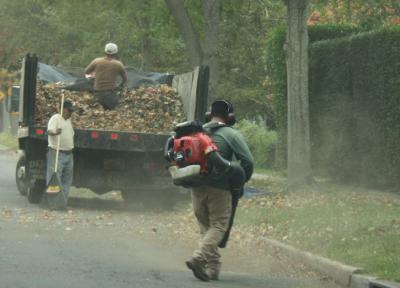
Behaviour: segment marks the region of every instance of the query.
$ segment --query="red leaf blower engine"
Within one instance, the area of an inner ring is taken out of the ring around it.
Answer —
[[[165,145],[164,152],[164,156],[171,164],[168,169],[175,185],[187,187],[192,187],[204,184],[204,178],[210,171],[211,167],[214,167],[220,171],[224,171],[228,174],[231,190],[243,188],[245,180],[245,175],[241,166],[227,160],[222,157],[213,141],[204,131],[201,123],[194,121],[179,124],[174,128],[175,136],[169,138]]]

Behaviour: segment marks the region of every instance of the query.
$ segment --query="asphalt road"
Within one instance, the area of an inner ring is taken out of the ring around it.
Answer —
[[[85,199],[74,198],[69,212],[52,212],[28,203],[26,198],[18,194],[14,179],[14,171],[17,157],[15,153],[0,151],[0,288],[43,288],[82,287],[89,288],[110,287],[114,288],[125,287],[138,287],[142,288],[161,287],[292,287],[338,287],[316,275],[297,271],[282,261],[269,255],[254,255],[239,251],[224,252],[224,269],[220,281],[202,282],[194,278],[184,265],[184,261],[190,253],[193,245],[182,243],[180,239],[169,241],[160,233],[155,237],[150,234],[140,232],[147,224],[141,214],[148,212],[133,209],[129,210],[111,200]],[[151,220],[152,214],[146,218]]]

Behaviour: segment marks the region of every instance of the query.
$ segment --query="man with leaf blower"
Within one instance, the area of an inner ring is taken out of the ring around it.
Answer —
[[[65,100],[62,106],[62,113],[53,115],[48,122],[48,143],[47,166],[47,181],[48,187],[43,199],[50,209],[55,210],[65,210],[67,205],[68,197],[73,174],[73,153],[72,153],[74,146],[74,132],[71,120],[72,113],[75,109],[71,101]]]
[[[167,142],[165,149],[165,158],[174,164],[168,167],[175,184],[187,187],[192,187],[192,197],[194,212],[198,222],[202,236],[199,247],[193,254],[186,264],[193,273],[195,277],[203,281],[218,280],[221,267],[220,256],[218,249],[226,246],[239,198],[242,196],[244,183],[250,179],[253,171],[253,157],[242,135],[236,130],[231,127],[236,123],[232,104],[224,100],[216,100],[211,107],[211,112],[207,114],[207,123],[201,127],[195,122],[182,123],[175,128],[176,135]],[[233,158],[241,162],[239,166],[236,162],[232,162]]]

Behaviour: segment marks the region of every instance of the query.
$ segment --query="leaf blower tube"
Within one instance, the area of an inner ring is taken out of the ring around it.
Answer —
[[[223,238],[217,246],[221,248],[225,248],[229,239],[231,229],[233,225],[235,214],[239,199],[243,196],[243,188],[246,180],[246,176],[243,168],[239,165],[235,163],[232,163],[223,158],[217,151],[216,151],[209,154],[208,161],[220,170],[224,169],[227,173],[230,187],[230,191],[232,196],[232,207],[231,214],[227,231],[225,233]]]
[[[243,187],[245,183],[245,173],[243,169],[239,164],[233,163],[229,161],[222,157],[218,151],[214,151],[208,154],[208,162],[221,171],[226,171],[228,178],[231,192],[233,197],[241,198],[242,194]]]

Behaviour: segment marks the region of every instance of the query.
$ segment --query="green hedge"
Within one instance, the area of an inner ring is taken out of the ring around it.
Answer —
[[[358,33],[356,28],[349,27],[345,28],[321,27],[316,26],[309,29],[310,41],[310,86],[309,84],[312,165],[315,172],[370,186],[387,187],[399,186],[400,182],[400,112],[400,28],[392,27],[377,31]],[[269,40],[267,66],[274,96],[274,104],[279,135],[279,157],[282,166],[286,164],[287,103],[286,94],[286,66],[282,46],[285,40],[285,30],[281,28],[270,35]],[[323,33],[324,29],[331,31]],[[336,39],[326,40],[332,37]]]
[[[274,116],[279,136],[276,153],[276,166],[279,168],[286,168],[286,154],[287,122],[287,105],[286,66],[286,62],[284,46],[286,38],[286,26],[281,26],[276,28],[268,35],[267,44],[266,64],[268,77],[273,98]],[[337,38],[351,35],[359,32],[359,29],[353,26],[345,25],[317,25],[308,27],[310,44],[318,41]]]
[[[383,187],[399,186],[400,182],[400,103],[400,28],[393,27],[340,39],[319,42],[314,44],[310,48],[310,115],[312,150],[312,163],[315,170],[331,176],[346,178],[352,182],[370,186]]]
[[[272,94],[275,125],[278,133],[278,137],[275,155],[275,168],[282,169],[286,167],[286,153],[287,139],[286,135],[287,123],[287,112],[286,93],[287,89],[286,78],[286,65],[285,60],[284,45],[286,37],[286,26],[275,28],[269,35],[267,41],[267,49],[266,62],[268,82],[270,85],[270,91]]]

